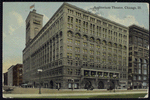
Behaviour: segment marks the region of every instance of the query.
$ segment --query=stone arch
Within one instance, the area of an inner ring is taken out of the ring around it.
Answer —
[[[119,44],[119,48],[122,48],[122,46],[123,45]]]
[[[104,89],[104,83],[101,81],[99,81],[98,85],[98,89]]]
[[[92,85],[91,81],[87,80],[85,82],[85,87],[83,88],[87,89],[91,87]]]
[[[75,36],[75,38],[81,38],[81,34],[80,33],[76,33]]]
[[[106,40],[103,40],[102,44],[105,45],[107,44]]]
[[[125,46],[122,48],[125,50],[128,48]]]
[[[94,40],[94,37],[90,37],[90,42],[94,42],[95,38]]]
[[[98,37],[96,40],[96,43],[100,44],[100,39]]]
[[[110,86],[113,90],[115,87],[115,81],[111,81],[110,84]]]
[[[68,31],[67,32],[67,36],[72,37],[73,36],[73,32],[70,30]]]
[[[117,48],[117,43],[114,43],[114,47]]]
[[[108,46],[112,47],[112,42],[108,42]]]
[[[86,40],[88,40],[88,36],[87,35],[83,35],[83,39]]]

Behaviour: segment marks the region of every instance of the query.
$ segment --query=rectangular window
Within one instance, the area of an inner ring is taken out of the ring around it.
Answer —
[[[83,46],[87,46],[87,43],[85,42],[83,42]]]
[[[94,48],[94,44],[90,44],[90,48]]]

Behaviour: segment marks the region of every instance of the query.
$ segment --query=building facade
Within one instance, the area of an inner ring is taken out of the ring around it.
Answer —
[[[86,11],[75,6],[71,5],[67,3],[63,3],[63,4],[50,19],[45,25],[44,27],[41,26],[43,22],[43,15],[36,13],[36,10],[31,11],[28,16],[26,20],[26,46],[23,52],[23,81],[26,83],[32,83],[33,87],[38,87],[39,81],[39,75],[37,71],[38,69],[42,69],[41,78],[41,83],[42,87],[51,88],[59,88],[58,87],[65,89],[71,88],[80,89],[92,87],[92,86],[97,89],[105,89],[111,86],[114,87],[127,88],[128,76],[128,50],[129,32],[128,28],[122,25],[109,20]],[[116,78],[113,78],[113,74],[117,76]]]
[[[14,65],[13,65],[9,68],[8,69],[8,86],[13,86],[13,69]]]
[[[21,86],[22,82],[23,84],[22,77],[22,69],[23,65],[21,64],[16,64],[13,68],[13,86]]]
[[[128,83],[131,87],[135,89],[142,88],[147,88],[147,87],[149,83],[149,31],[141,27],[134,25],[133,25],[129,27],[129,59],[128,76]]]
[[[4,74],[4,85],[8,85],[8,72],[7,72],[5,73]]]

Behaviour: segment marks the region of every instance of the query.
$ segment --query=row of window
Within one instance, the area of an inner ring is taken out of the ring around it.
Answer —
[[[97,19],[96,21],[96,19],[91,17],[89,19],[88,17],[90,16],[83,14],[83,17],[81,16],[82,14],[78,12],[76,12],[76,16],[81,17],[86,20],[90,19],[88,20],[94,23],[96,23],[100,25],[103,24],[103,26],[107,27],[107,24],[109,28],[112,29],[112,25],[110,24],[108,24],[105,22],[102,23],[102,21]],[[114,29],[119,31],[122,32],[127,33],[127,30],[124,30],[115,26],[114,25]],[[73,14],[74,14],[74,11],[69,9],[68,8],[68,13]]]
[[[71,48],[73,47],[68,45],[67,48],[67,50],[72,51],[72,50],[78,52],[88,53],[88,50],[87,49],[83,49],[81,52],[80,47],[75,47],[75,49]],[[90,54],[94,54],[94,50],[89,50],[90,52]],[[118,50],[118,54],[121,54],[122,52],[121,50]],[[96,49],[99,50],[100,48],[100,46],[96,46]],[[106,51],[106,47],[103,47],[102,50],[105,51]],[[99,55],[100,53],[100,51],[95,51],[97,52],[95,53]],[[123,56],[124,55],[126,55],[126,51],[123,51]],[[90,48],[93,48],[93,46],[90,46]],[[108,54],[108,56],[111,56],[111,54]],[[119,58],[121,58],[120,55]],[[110,51],[112,51],[111,49]],[[85,44],[84,43],[84,45],[85,45]],[[115,50],[116,50],[116,49],[115,48]],[[115,51],[114,50],[114,52],[115,52]],[[106,54],[106,53],[105,52],[105,54]],[[115,55],[114,56],[115,58]]]
[[[69,75],[75,74],[76,75],[80,75],[80,69],[77,69],[73,70],[69,68],[68,67],[67,71]]]
[[[87,38],[89,37],[87,35],[83,35],[83,39],[84,41],[88,41],[88,38],[90,42],[94,42],[94,41],[99,44],[101,43],[100,39],[98,38],[97,37],[96,41],[94,37]],[[71,41],[68,42],[72,42],[72,39],[70,39],[74,36],[73,35],[71,31],[68,31],[67,36],[71,38],[69,38],[67,39]],[[81,37],[80,33],[76,33],[75,35],[75,39],[76,38],[80,39]],[[126,49],[127,47],[126,46],[122,46],[120,43],[118,46],[120,48]],[[104,39],[102,42],[103,45],[106,45],[107,43]],[[108,42],[108,46],[112,46],[112,43],[113,42]],[[117,45],[115,42],[113,45],[115,47],[117,47]],[[79,41],[79,42],[81,41],[77,40],[75,41]]]
[[[81,20],[77,19],[76,20],[76,29],[77,31],[81,31]],[[88,22],[83,21],[83,32],[88,33]],[[73,28],[73,24],[70,23],[73,23],[73,18],[69,16],[68,15],[68,20],[69,24],[68,22],[68,28]],[[94,24],[90,24],[90,34],[94,35],[95,33],[95,25]],[[101,32],[101,27],[99,26],[97,26],[97,36],[100,36]],[[106,38],[107,37],[106,32],[107,34],[107,29],[103,28],[103,33],[105,33],[105,35],[103,35],[103,38]],[[108,30],[108,35],[111,35],[111,40],[112,38],[112,31]],[[123,39],[125,39],[126,41],[127,38],[126,34],[125,36],[124,34]],[[117,32],[114,32],[114,36],[118,37],[117,36]],[[121,39],[122,35],[120,32],[118,36],[119,36]],[[109,37],[110,39],[110,36]]]
[[[142,80],[142,76],[135,76],[137,75],[133,76],[133,80]],[[147,80],[147,77],[145,76],[143,76],[143,80]]]

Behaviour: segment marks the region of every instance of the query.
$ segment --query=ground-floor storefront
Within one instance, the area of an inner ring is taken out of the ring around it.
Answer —
[[[109,87],[113,88],[117,88],[123,85],[120,85],[120,81],[119,79],[107,78],[99,78],[91,77],[93,78],[89,77],[67,77],[66,75],[66,77],[46,78],[41,80],[41,87],[43,88],[58,89],[88,89],[92,87],[94,89],[108,89]],[[30,82],[30,87],[36,88],[39,87],[39,80],[32,80],[32,82]],[[127,88],[126,84],[124,84],[125,87],[123,88]]]

